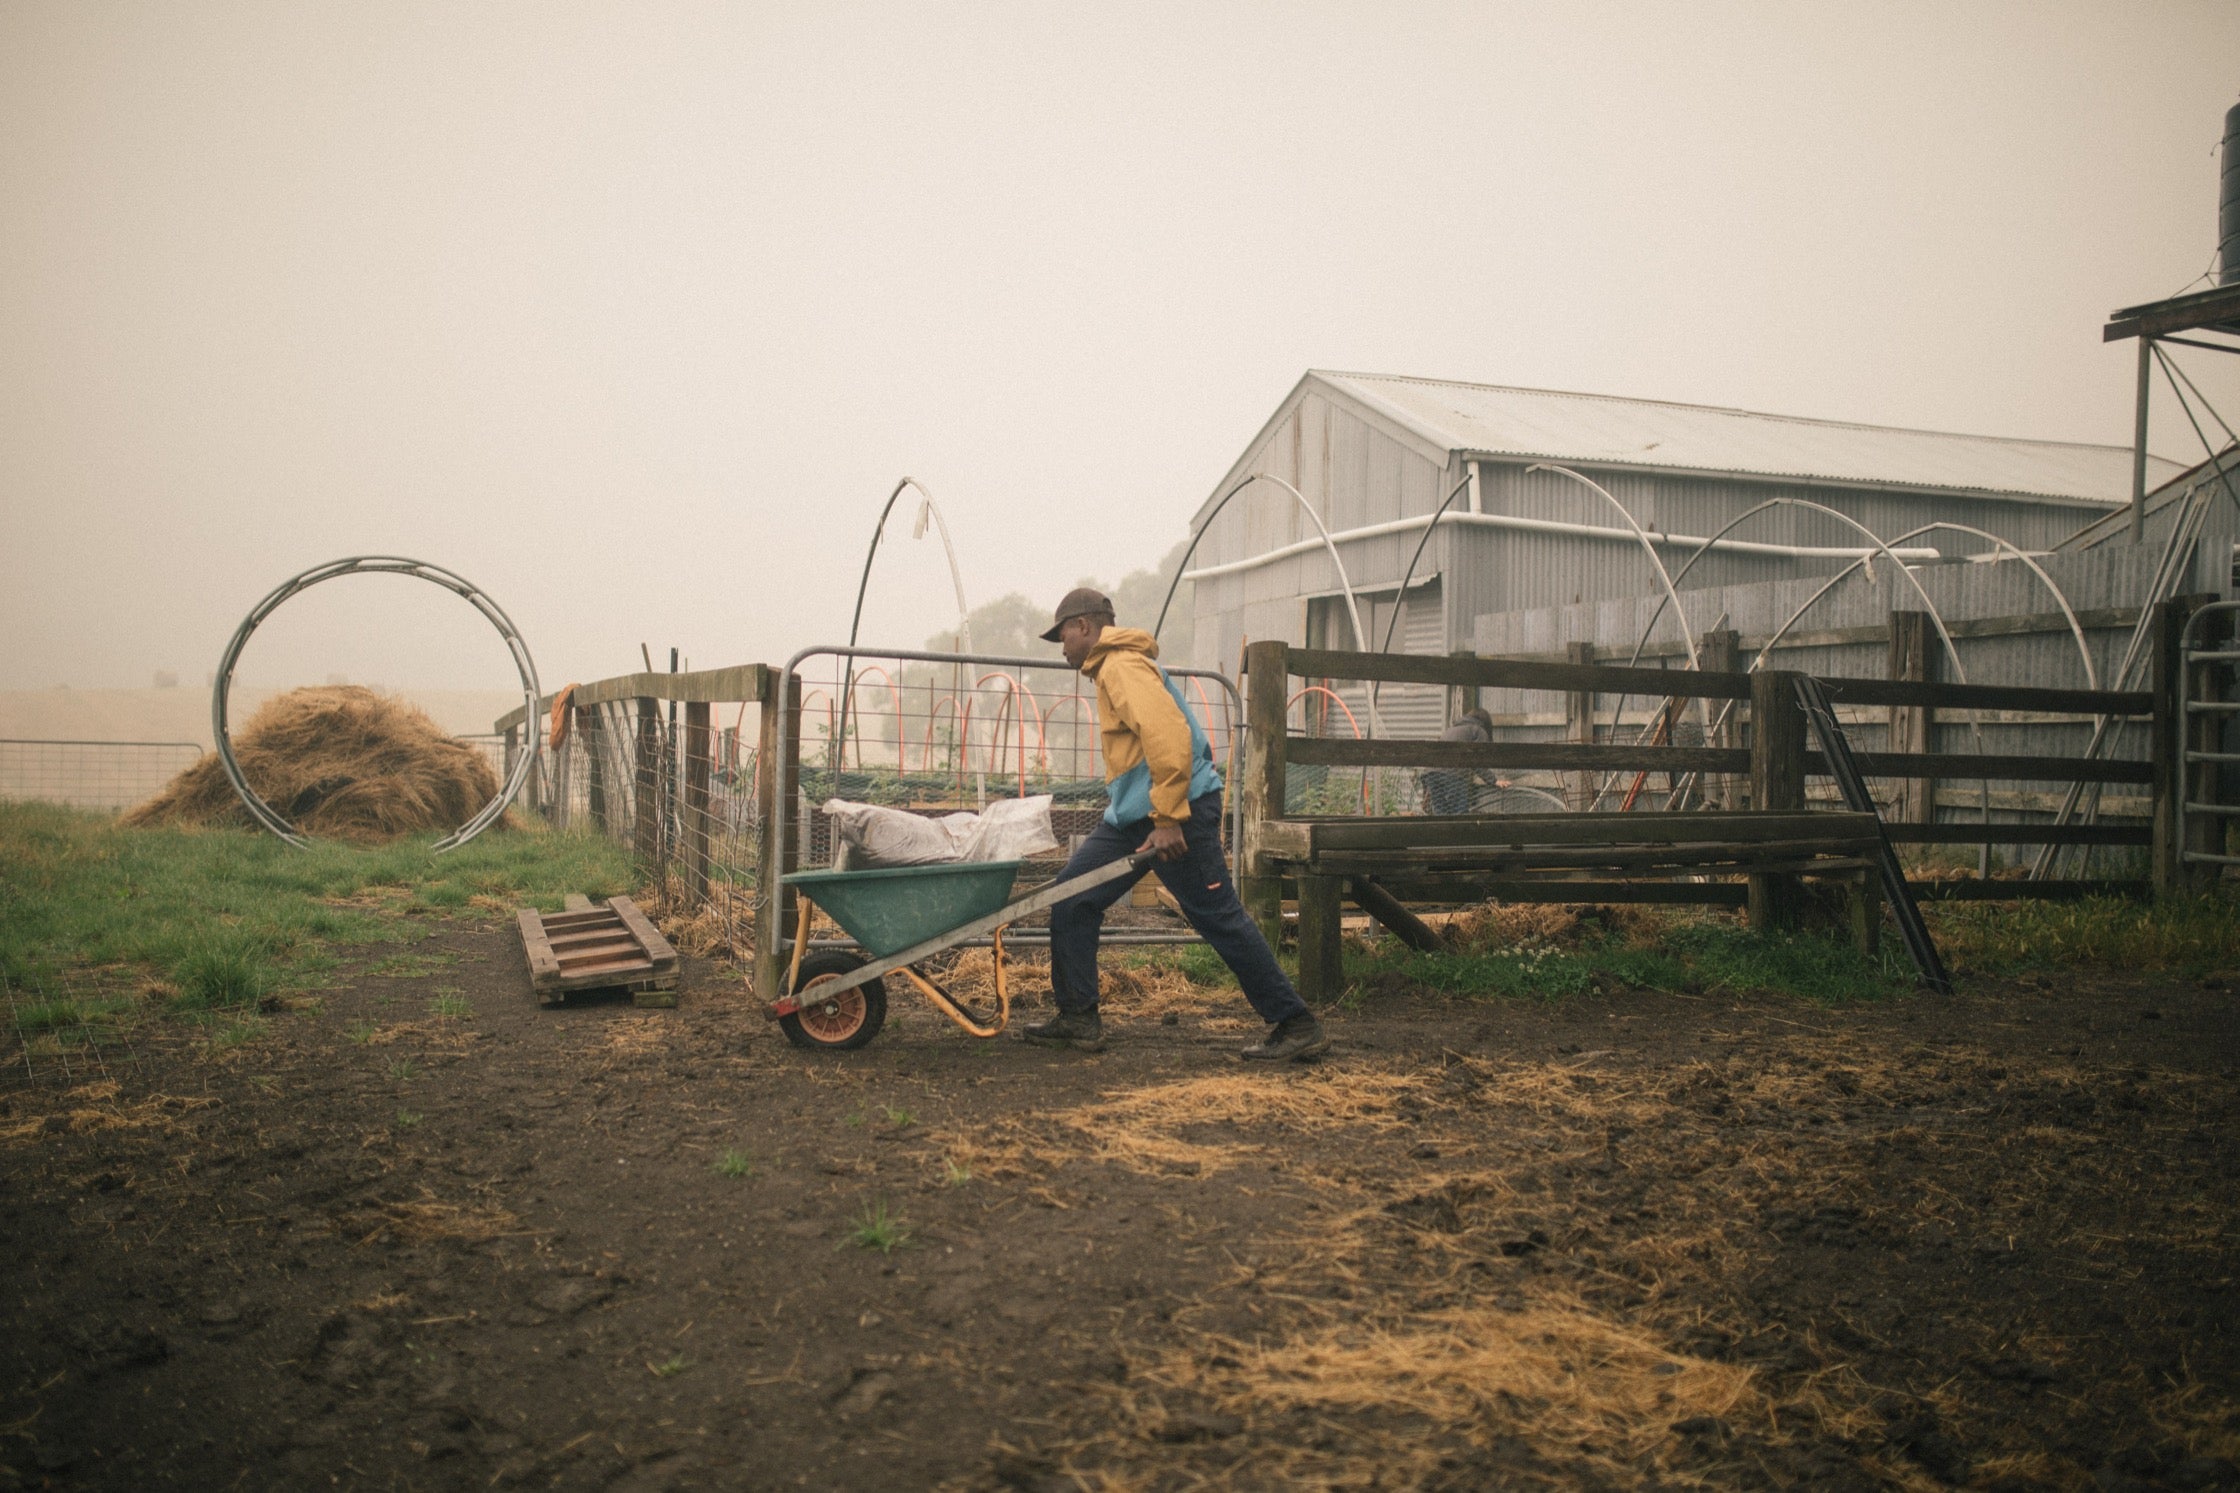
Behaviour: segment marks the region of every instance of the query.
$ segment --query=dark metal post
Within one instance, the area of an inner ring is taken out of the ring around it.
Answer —
[[[2151,391],[2151,368],[2154,338],[2142,334],[2138,339],[2138,352],[2135,403],[2135,428],[2133,462],[2133,484],[2131,508],[2131,538],[2134,545],[2143,542],[2146,487],[2147,446]]]

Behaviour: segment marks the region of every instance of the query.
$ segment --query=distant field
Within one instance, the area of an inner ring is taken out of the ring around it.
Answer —
[[[0,799],[45,801],[103,810],[125,808],[154,795],[175,773],[213,746],[209,720],[209,692],[203,688],[0,691]],[[420,706],[448,733],[468,737],[487,735],[494,719],[518,705],[520,696],[500,691],[397,691]],[[236,690],[231,704],[235,731],[275,690]],[[30,745],[26,743],[178,743],[174,747]]]
[[[192,742],[207,749],[213,745],[209,724],[210,699],[207,688],[180,687],[168,689],[53,689],[30,691],[0,691],[0,738]],[[492,721],[520,703],[520,694],[501,691],[397,690],[425,710],[445,730],[461,736],[489,733]],[[236,689],[231,702],[232,720],[238,725],[277,690]]]

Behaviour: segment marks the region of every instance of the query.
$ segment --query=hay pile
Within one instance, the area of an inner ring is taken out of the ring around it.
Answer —
[[[456,829],[498,792],[497,776],[481,752],[445,734],[419,707],[358,685],[296,689],[267,701],[233,737],[235,756],[250,786],[303,834],[376,844],[415,832]],[[162,792],[124,817],[135,826],[253,824],[215,754],[208,754],[174,778]]]

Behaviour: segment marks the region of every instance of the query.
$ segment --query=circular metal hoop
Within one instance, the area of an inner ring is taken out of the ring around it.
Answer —
[[[496,628],[513,658],[524,690],[525,719],[534,724],[541,690],[529,651],[507,614],[478,587],[442,567],[397,556],[361,556],[332,561],[297,574],[270,593],[245,616],[222,655],[212,689],[212,724],[215,746],[224,772],[250,814],[275,836],[301,848],[310,842],[250,787],[234,755],[228,723],[229,690],[237,660],[255,630],[284,602],[317,583],[360,573],[407,575],[426,580],[462,597]],[[540,742],[531,730],[527,747],[496,796],[468,821],[432,847],[432,853],[443,853],[467,843],[502,815],[522,789],[538,757]]]

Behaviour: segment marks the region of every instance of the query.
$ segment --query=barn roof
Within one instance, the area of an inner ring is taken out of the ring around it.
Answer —
[[[1397,425],[1432,448],[1469,458],[1549,460],[1896,488],[2107,504],[2129,501],[2133,452],[2127,447],[1923,431],[1648,400],[1410,377],[1313,370],[1308,373],[1293,398],[1316,382]],[[2158,485],[2180,470],[2178,464],[2149,456],[2148,484]]]

